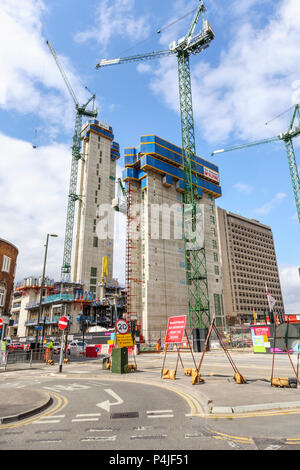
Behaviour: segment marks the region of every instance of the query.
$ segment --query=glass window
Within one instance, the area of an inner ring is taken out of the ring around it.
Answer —
[[[91,276],[93,277],[97,276],[97,268],[95,267],[91,267]]]
[[[98,237],[93,237],[93,247],[98,247]]]
[[[10,270],[11,258],[7,257],[9,256],[4,255],[3,258],[2,268],[2,272],[7,272],[8,274]]]
[[[3,307],[4,305],[5,291],[6,290],[2,289],[0,291],[0,307]]]

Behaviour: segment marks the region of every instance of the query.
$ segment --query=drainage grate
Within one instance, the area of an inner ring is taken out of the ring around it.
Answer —
[[[119,413],[111,413],[110,418],[113,419],[131,418],[138,418],[139,416],[139,412],[123,412]]]

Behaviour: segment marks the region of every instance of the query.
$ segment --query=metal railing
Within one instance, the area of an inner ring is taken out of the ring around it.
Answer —
[[[35,364],[39,364],[44,363],[45,350],[44,352],[42,349],[36,351],[34,350],[20,351],[22,350],[12,351],[8,350],[6,351],[0,351],[0,369],[5,371],[9,369],[31,368]]]

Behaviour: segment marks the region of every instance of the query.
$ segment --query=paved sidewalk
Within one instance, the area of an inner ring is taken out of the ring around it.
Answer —
[[[52,402],[50,395],[46,392],[29,389],[18,389],[8,388],[10,389],[0,390],[0,425],[27,418],[37,413],[42,411],[49,406]]]

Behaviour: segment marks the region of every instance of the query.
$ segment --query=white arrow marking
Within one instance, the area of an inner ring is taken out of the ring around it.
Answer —
[[[110,411],[110,406],[118,405],[123,403],[123,401],[113,390],[109,389],[104,389],[104,391],[108,393],[110,395],[117,400],[116,402],[112,403],[111,404],[109,400],[96,404],[96,406],[102,408],[108,412]]]

